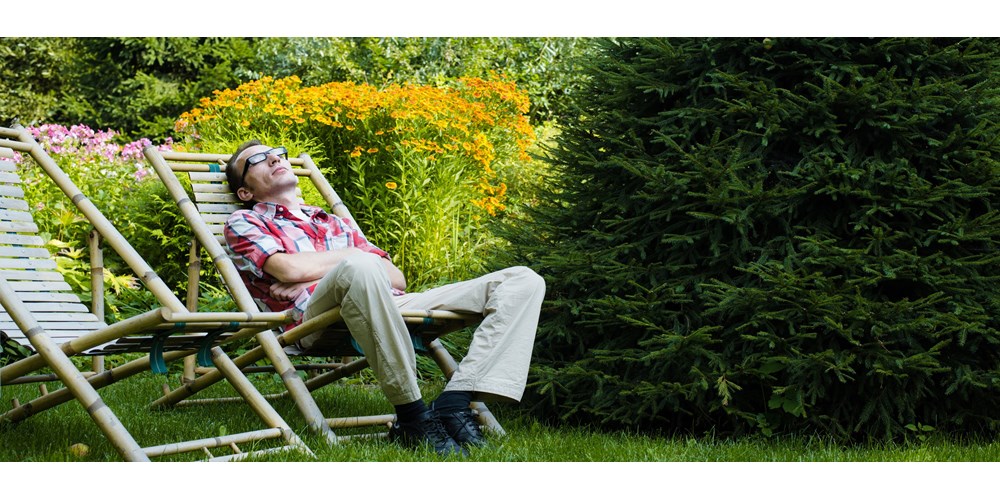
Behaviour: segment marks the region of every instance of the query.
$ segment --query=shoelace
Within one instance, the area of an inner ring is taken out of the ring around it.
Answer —
[[[454,413],[454,417],[458,419],[463,428],[469,430],[474,429],[478,430],[478,426],[475,422],[474,418],[471,411],[466,410]]]
[[[427,433],[429,438],[436,444],[434,445],[446,443],[450,437],[440,420],[435,417],[428,422],[429,426]]]

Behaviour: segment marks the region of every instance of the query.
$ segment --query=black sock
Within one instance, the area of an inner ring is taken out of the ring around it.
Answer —
[[[435,410],[445,413],[455,412],[468,409],[472,398],[472,391],[443,391],[432,405]]]
[[[422,399],[418,399],[418,400],[408,403],[400,405],[395,405],[395,409],[397,416],[397,421],[401,423],[417,421],[419,417],[425,413],[428,408]]]

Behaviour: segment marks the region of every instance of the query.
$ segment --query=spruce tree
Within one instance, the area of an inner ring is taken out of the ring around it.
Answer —
[[[575,97],[577,119],[565,124],[552,153],[555,165],[547,200],[511,234],[518,262],[530,264],[545,276],[549,289],[534,356],[529,397],[540,414],[580,422],[672,431],[764,432],[822,432],[837,436],[900,436],[917,424],[957,430],[993,429],[1000,421],[1000,302],[997,297],[1000,226],[998,68],[1000,45],[996,40],[904,39],[601,39],[599,55],[587,63],[588,83]]]

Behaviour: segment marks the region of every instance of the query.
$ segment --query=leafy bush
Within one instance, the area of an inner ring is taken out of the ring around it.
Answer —
[[[482,271],[488,250],[498,242],[485,229],[484,219],[502,216],[509,202],[518,200],[517,194],[507,190],[507,181],[522,182],[534,133],[527,120],[528,98],[510,82],[467,78],[444,87],[393,85],[380,90],[369,85],[337,82],[313,87],[303,86],[297,77],[276,80],[268,77],[202,100],[200,106],[181,116],[177,130],[208,150],[232,150],[236,144],[252,137],[301,144],[315,159],[362,226],[368,238],[394,255],[394,261],[409,277],[414,288],[441,280],[463,279]]]
[[[64,68],[69,80],[58,110],[52,120],[63,123],[86,123],[95,128],[111,128],[130,138],[147,137],[159,142],[169,137],[176,117],[212,91],[236,84],[238,80],[236,69],[252,58],[251,41],[243,38],[202,38],[184,37],[162,38],[98,37],[77,39],[78,47],[71,64]]]
[[[577,98],[580,120],[566,124],[553,155],[559,166],[550,198],[531,223],[534,230],[511,232],[517,260],[538,267],[550,285],[546,313],[539,332],[532,379],[539,414],[607,424],[676,430],[734,432],[824,431],[836,436],[902,436],[913,423],[945,430],[995,429],[1000,422],[1000,301],[996,298],[1000,207],[997,80],[1000,45],[996,40],[627,39],[601,43],[601,53],[587,69],[591,79]]]
[[[139,182],[128,192],[120,213],[115,213],[112,220],[140,255],[144,256],[157,273],[171,289],[180,291],[187,286],[191,243],[193,235],[189,225],[168,192],[164,184],[157,179],[154,172],[148,181],[144,180]],[[201,268],[205,269],[210,260],[207,256],[201,254]],[[218,284],[219,279],[209,274],[202,279],[208,279],[210,283]]]
[[[44,122],[50,119],[57,110],[60,96],[70,80],[65,68],[71,64],[76,53],[76,39],[61,38],[0,37],[0,125],[5,126],[15,123],[30,125]]]

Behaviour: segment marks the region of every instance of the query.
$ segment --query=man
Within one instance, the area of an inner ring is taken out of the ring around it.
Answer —
[[[383,391],[396,410],[397,420],[389,431],[390,438],[411,447],[428,442],[440,455],[465,454],[465,448],[486,443],[469,407],[471,400],[520,400],[524,390],[536,327],[545,289],[544,280],[527,267],[515,267],[419,293],[405,293],[406,279],[387,254],[367,240],[354,222],[299,203],[296,199],[297,177],[292,173],[285,147],[272,148],[254,140],[242,144],[232,156],[226,170],[229,187],[248,208],[234,212],[225,225],[226,245],[257,303],[274,312],[291,308],[300,322],[340,305],[343,319],[372,367]],[[469,350],[440,396],[427,406],[417,385],[415,352],[399,308],[482,313],[485,319],[475,331]],[[302,339],[301,346],[307,349],[320,333]]]

